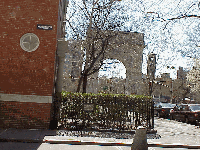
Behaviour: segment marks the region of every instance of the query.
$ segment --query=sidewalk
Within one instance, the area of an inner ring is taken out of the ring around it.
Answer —
[[[113,138],[117,136],[102,133],[101,136],[103,137],[95,137],[95,134],[89,135],[94,137],[81,137],[79,133],[72,134],[73,132],[65,134],[62,134],[66,131],[58,130],[54,130],[20,129],[0,129],[0,150],[59,150],[64,150],[62,149],[71,150],[120,150],[130,150],[131,148],[130,146],[133,142],[133,137],[129,137],[126,139]],[[200,128],[196,126],[171,120],[163,119],[158,119],[158,117],[155,121],[155,130],[159,131],[157,132],[161,137],[156,138],[152,139],[148,138],[147,141],[148,144],[164,144],[175,145],[179,144],[184,145],[200,145]],[[116,146],[107,146],[112,143],[125,143],[124,146],[114,145]],[[162,150],[163,148],[159,147],[149,147],[148,150]],[[171,148],[164,148],[165,150],[178,150],[182,148]],[[108,145],[104,146],[99,145],[100,142]],[[88,145],[76,145],[81,143],[84,144],[90,144]],[[72,141],[76,141],[73,143],[72,145]]]
[[[45,130],[23,129],[0,129],[0,140],[1,138],[0,149],[3,150],[29,150],[29,149],[33,150],[37,150],[40,146],[40,145],[43,144],[38,141],[42,141],[46,135],[52,136],[56,136],[56,131],[50,130]],[[29,142],[25,142],[23,143],[24,140],[30,141]]]
[[[119,149],[130,150],[130,146],[133,141],[133,139],[124,139],[106,138],[92,137],[70,136],[56,136],[58,131],[54,130],[48,130],[26,129],[0,129],[0,149],[3,150],[38,150],[56,149],[57,150],[62,149],[73,150],[82,150],[80,149],[89,150],[93,150],[95,146],[95,150],[101,149],[110,150],[115,149]],[[129,147],[125,146],[110,146],[108,145],[113,143],[127,143]],[[85,142],[86,145],[78,145],[76,144],[80,144],[80,142]],[[99,146],[99,143],[105,143],[103,144],[107,146]],[[75,141],[74,145],[72,145],[72,141]],[[92,144],[97,144],[95,145],[90,145]]]

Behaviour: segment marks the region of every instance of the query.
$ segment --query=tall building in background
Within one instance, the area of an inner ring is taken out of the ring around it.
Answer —
[[[188,72],[187,77],[188,86],[191,88],[190,95],[190,97],[193,101],[194,99],[196,103],[200,103],[200,60],[197,60],[196,58],[195,63],[192,69]]]
[[[179,70],[177,70],[177,79],[181,79],[185,80],[188,72],[187,72],[182,69],[184,68],[179,66]]]

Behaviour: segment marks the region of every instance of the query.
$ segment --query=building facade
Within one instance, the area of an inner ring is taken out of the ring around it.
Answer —
[[[190,94],[190,98],[196,101],[196,103],[200,103],[200,60],[195,60],[195,64],[192,69],[188,72],[187,77],[187,83],[188,85],[191,89]]]
[[[66,1],[64,0],[24,0],[20,1],[16,0],[9,1],[5,0],[0,0],[0,29],[1,33],[0,38],[0,93],[0,127],[6,128],[10,127],[19,128],[48,128],[50,121],[50,113],[54,94],[55,74],[56,69],[55,65],[56,59],[57,39],[63,37],[64,33],[64,26],[63,21],[65,17]]]
[[[157,101],[166,102],[170,102],[170,101],[172,97],[172,93],[173,81],[171,77],[170,79],[170,74],[168,73],[163,73],[160,78],[156,78],[154,82],[153,91],[154,100],[155,98]]]

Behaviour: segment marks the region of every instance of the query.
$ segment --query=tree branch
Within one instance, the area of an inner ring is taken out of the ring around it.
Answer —
[[[170,21],[173,20],[185,18],[190,18],[191,17],[196,18],[200,18],[200,16],[196,15],[182,15],[184,16],[179,16],[174,18],[166,19]]]
[[[98,71],[97,69],[99,68],[100,69],[102,65],[96,69],[92,69],[95,71],[92,71],[92,72],[88,74],[88,73],[92,68],[101,55],[103,54],[103,56],[102,60],[103,60],[105,51],[107,48],[109,38],[110,39],[117,35],[117,33],[111,36],[108,36],[104,41],[102,38],[102,47],[101,51],[97,54],[97,56],[93,58],[92,63],[91,62],[90,66],[86,71],[88,75],[90,75]],[[100,63],[103,64],[103,63],[104,62]]]
[[[88,19],[90,18],[90,15],[87,9],[87,7],[85,1],[86,0],[82,0],[82,1],[84,5],[84,9],[85,7],[86,12],[88,15],[89,16]]]
[[[158,15],[157,19],[158,18],[164,21],[168,21],[165,25],[164,29],[162,30],[166,29],[166,27],[169,23],[171,21],[180,19],[185,18],[200,18],[200,16],[196,15],[186,15],[186,14],[172,18],[167,19],[161,18],[157,12],[147,12],[147,14],[154,14]],[[192,4],[192,6],[193,6],[193,5]]]
[[[200,16],[196,15],[182,15],[184,16],[180,16],[168,19],[166,20],[168,21],[163,29],[163,30],[167,28],[166,27],[169,23],[171,21],[184,18],[200,18]]]
[[[67,21],[69,25],[72,29],[76,35],[79,40],[79,34],[77,34],[76,30],[74,28],[69,21],[70,20],[65,20]]]

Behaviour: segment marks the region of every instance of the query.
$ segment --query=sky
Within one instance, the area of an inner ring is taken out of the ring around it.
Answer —
[[[194,14],[196,15],[200,15],[200,10],[198,6],[200,0],[147,0],[143,1],[135,1],[141,9],[134,8],[134,10],[137,10],[135,14],[130,11],[130,16],[137,16],[133,20],[133,17],[126,23],[134,31],[140,32],[144,33],[144,39],[146,47],[143,52],[143,68],[142,72],[146,75],[146,71],[147,63],[146,65],[147,55],[151,52],[157,54],[157,65],[156,76],[158,76],[162,73],[170,73],[172,78],[176,78],[176,74],[177,70],[180,66],[189,71],[193,65],[194,58],[199,58],[199,54],[200,48],[195,46],[200,44],[200,38],[199,40],[200,30],[200,18],[191,18],[179,19],[172,21],[163,21],[163,19],[167,20],[168,19],[180,16],[185,14],[190,15]],[[175,69],[171,69],[167,69],[167,66],[171,66],[168,68],[175,67]],[[149,13],[153,11],[155,13]]]
[[[99,73],[99,77],[103,77],[103,76],[107,78],[118,77],[116,78],[125,79],[126,77],[126,69],[122,62],[118,61],[120,60],[115,59],[111,60],[112,59],[106,59],[108,60],[104,60],[104,64],[100,70]]]
[[[177,70],[181,65],[185,70],[189,70],[192,68],[194,59],[199,59],[200,55],[200,37],[199,39],[200,31],[200,18],[188,17],[190,18],[175,19],[170,21],[171,18],[175,18],[180,17],[186,15],[196,15],[200,16],[199,0],[123,0],[117,3],[122,7],[119,11],[113,11],[111,16],[121,18],[119,17],[124,16],[129,19],[123,20],[122,19],[123,25],[119,30],[123,31],[144,33],[144,41],[146,46],[143,52],[143,65],[142,72],[146,75],[147,59],[147,55],[151,52],[157,54],[157,65],[156,76],[158,76],[162,73],[170,73],[172,78],[175,79]],[[77,21],[84,19],[80,13],[82,12],[77,10],[80,7],[76,7],[75,11],[69,11],[69,17],[72,13],[74,18],[71,25],[78,26]],[[66,35],[66,38],[71,38],[72,29],[71,32],[68,25],[67,29],[68,35]],[[75,7],[75,4],[69,3],[69,7]],[[79,5],[81,0],[73,0],[78,2]],[[174,67],[176,69],[170,69]]]

